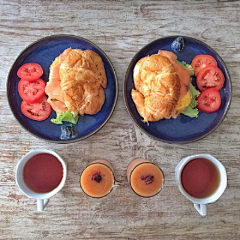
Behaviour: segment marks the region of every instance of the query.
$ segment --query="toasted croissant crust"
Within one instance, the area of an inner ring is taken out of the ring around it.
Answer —
[[[61,81],[61,87],[64,97],[64,102],[68,109],[76,114],[96,114],[101,108],[105,100],[105,96],[103,88],[106,88],[107,84],[107,80],[105,71],[104,64],[100,56],[96,53],[90,50],[71,49],[67,56],[60,66],[59,72]]]
[[[134,68],[133,74],[135,89],[137,90],[132,89],[131,95],[134,102],[139,113],[143,118],[143,122],[153,121],[157,121],[164,118],[169,119],[167,118],[176,117],[175,107],[176,107],[180,94],[180,81],[178,76],[175,71],[175,68],[167,58],[159,54],[153,54],[155,55],[148,56],[141,59],[137,62]]]

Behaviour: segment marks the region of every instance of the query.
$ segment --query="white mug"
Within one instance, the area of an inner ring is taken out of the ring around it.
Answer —
[[[196,154],[198,155],[193,155],[183,158],[178,164],[175,169],[175,176],[178,187],[181,193],[188,199],[192,202],[194,203],[194,208],[198,211],[200,215],[205,216],[207,215],[207,204],[212,203],[219,199],[220,197],[224,192],[227,186],[227,177],[226,170],[222,163],[217,159],[211,155],[209,154]],[[181,178],[182,171],[188,162],[197,158],[203,158],[211,161],[216,167],[219,173],[219,185],[215,191],[210,196],[202,198],[196,198],[188,194],[184,189],[182,185]]]
[[[27,153],[18,163],[16,167],[16,183],[17,185],[27,197],[32,198],[37,200],[37,210],[42,212],[48,203],[50,198],[54,195],[61,190],[65,183],[66,179],[67,171],[67,167],[65,163],[61,157],[56,153],[54,151],[42,149],[37,149],[39,150],[33,150]],[[54,156],[58,159],[62,166],[63,170],[63,175],[60,183],[56,188],[49,192],[43,193],[38,193],[33,191],[29,188],[27,186],[24,181],[23,176],[23,172],[25,164],[34,156],[42,153],[46,153]]]

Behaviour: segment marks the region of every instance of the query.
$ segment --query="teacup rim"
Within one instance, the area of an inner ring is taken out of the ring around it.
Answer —
[[[215,157],[210,154],[201,153],[199,154],[194,154],[183,158],[178,164],[175,169],[175,176],[178,187],[181,193],[188,199],[192,202],[198,204],[207,204],[212,203],[218,200],[225,191],[227,187],[227,175],[225,166]],[[184,167],[187,163],[196,158],[204,158],[209,160],[213,162],[213,163],[217,163],[217,167],[219,171],[220,177],[221,178],[219,186],[215,192],[211,195],[207,197],[203,198],[197,198],[193,197],[186,192],[182,186],[180,176],[181,178],[181,173]]]
[[[42,199],[46,199],[51,197],[61,190],[64,186],[66,181],[67,173],[67,166],[65,162],[59,154],[52,150],[44,149],[32,149],[23,156],[22,157],[18,162],[16,166],[15,179],[16,184],[23,193],[29,198],[38,200]],[[39,193],[35,192],[28,188],[24,182],[20,183],[22,176],[19,175],[22,173],[22,170],[27,162],[34,156],[43,153],[47,153],[52,155],[56,157],[61,163],[63,167],[63,175],[62,179],[60,183],[56,188],[49,192],[43,193]],[[26,191],[27,188],[27,193]]]

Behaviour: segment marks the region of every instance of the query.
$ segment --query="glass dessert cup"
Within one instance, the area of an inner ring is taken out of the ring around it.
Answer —
[[[161,190],[163,186],[164,180],[164,176],[162,170],[155,164],[146,159],[142,158],[137,158],[133,160],[132,160],[128,166],[127,171],[127,178],[131,188],[135,194],[136,193],[139,196],[147,198],[152,197],[158,194]]]
[[[80,178],[80,185],[84,193],[89,196],[93,198],[101,198],[107,196],[112,190],[115,184],[115,179],[113,167],[111,163],[107,160],[103,159],[99,159],[91,162],[83,171]]]

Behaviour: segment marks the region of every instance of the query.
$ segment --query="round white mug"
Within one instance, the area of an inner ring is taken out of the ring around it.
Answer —
[[[209,154],[196,154],[198,155],[193,155],[183,158],[178,164],[175,169],[175,176],[178,187],[181,193],[188,199],[192,202],[194,203],[194,208],[198,211],[200,215],[205,216],[207,215],[207,204],[212,203],[219,199],[220,197],[224,192],[227,186],[227,177],[226,170],[222,163],[217,159],[211,155]],[[183,169],[189,161],[190,161],[197,158],[203,158],[209,160],[215,165],[218,170],[219,174],[219,185],[215,191],[210,196],[203,198],[197,198],[193,197],[186,192],[183,187],[181,181],[181,174]]]
[[[27,197],[32,198],[37,200],[37,210],[42,212],[48,203],[50,198],[54,195],[61,190],[65,183],[66,179],[67,171],[67,167],[65,163],[61,157],[56,153],[54,151],[42,149],[37,149],[39,150],[32,150],[29,152],[24,156],[22,158],[18,163],[16,167],[16,183],[17,185]],[[54,156],[58,159],[61,164],[63,168],[63,174],[62,179],[60,183],[56,188],[49,192],[43,193],[39,193],[35,192],[28,188],[24,181],[23,176],[23,172],[25,164],[26,164],[33,156],[44,153],[50,154]]]

